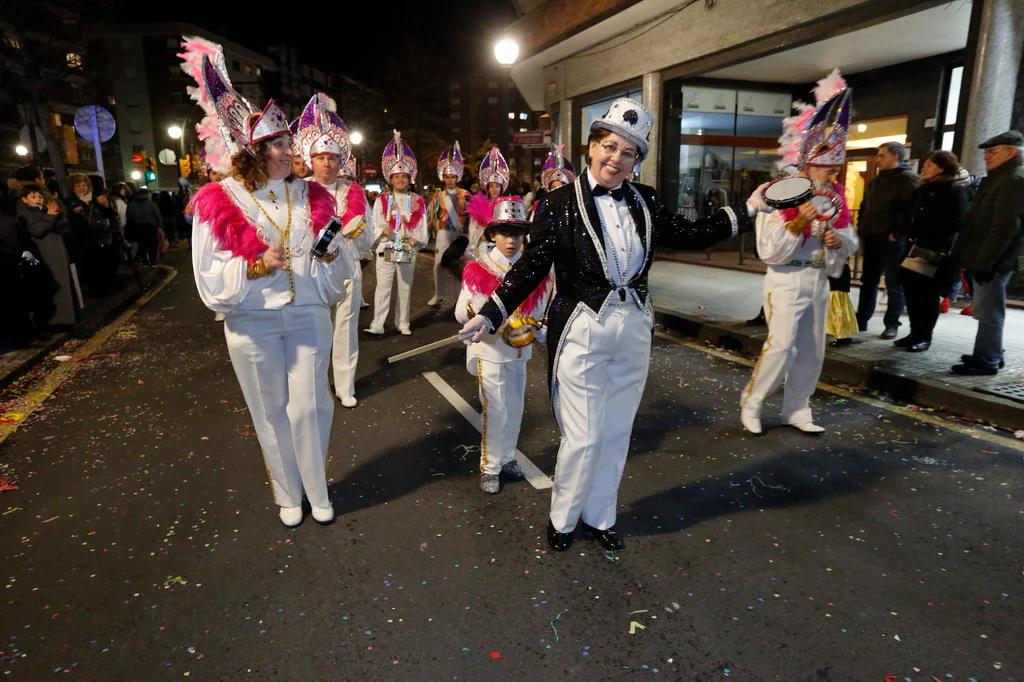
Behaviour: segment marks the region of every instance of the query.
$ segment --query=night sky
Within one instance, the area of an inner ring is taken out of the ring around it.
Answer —
[[[511,0],[451,0],[441,3],[406,0],[389,0],[383,3],[351,3],[344,9],[325,8],[318,12],[319,6],[275,4],[283,9],[278,16],[272,10],[256,9],[262,3],[206,3],[202,13],[197,13],[193,3],[161,5],[159,18],[153,17],[153,5],[123,2],[117,14],[120,21],[184,21],[223,34],[233,41],[259,51],[269,43],[283,40],[295,45],[312,66],[337,71],[370,85],[380,79],[379,73],[392,64],[390,46],[408,44],[411,40],[419,44],[418,54],[441,65],[445,71],[469,72],[493,61],[493,44],[503,27],[515,20],[516,14]],[[245,6],[266,21],[248,22],[254,16],[245,14]]]

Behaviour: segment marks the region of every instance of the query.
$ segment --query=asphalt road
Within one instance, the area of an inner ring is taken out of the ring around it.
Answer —
[[[457,346],[386,367],[381,358],[455,332],[451,311],[429,311],[429,257],[422,257],[414,293],[414,336],[367,339],[361,348],[358,409],[336,411],[328,470],[338,522],[285,529],[277,518],[253,429],[225,351],[221,325],[200,305],[187,267],[101,347],[0,447],[0,463],[19,485],[0,496],[0,668],[5,679],[164,680],[531,680],[590,679],[870,681],[1024,680],[1021,523],[1024,452],[1012,441],[981,440],[985,431],[931,424],[846,396],[819,391],[812,404],[828,434],[815,438],[781,426],[751,437],[738,426],[738,397],[750,368],[670,339],[658,338],[620,494],[619,526],[628,549],[614,556],[582,538],[564,555],[549,552],[545,539],[549,493],[522,481],[488,497],[477,488],[478,433],[421,374],[434,371],[475,408],[475,386]],[[544,351],[532,363],[521,449],[544,473],[553,474],[558,434],[548,408]]]

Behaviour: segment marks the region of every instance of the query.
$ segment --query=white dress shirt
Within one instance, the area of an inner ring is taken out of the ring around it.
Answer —
[[[645,251],[634,221],[625,198],[617,202],[609,193],[594,197],[604,234],[605,253],[608,270],[612,278],[612,282],[618,286],[623,286],[639,273],[645,260]],[[587,177],[592,191],[598,183],[588,168]]]

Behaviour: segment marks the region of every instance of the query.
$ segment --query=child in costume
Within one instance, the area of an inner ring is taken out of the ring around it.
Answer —
[[[483,426],[481,443],[480,486],[483,492],[493,494],[500,493],[500,473],[512,480],[520,480],[525,477],[514,457],[523,414],[526,384],[526,364],[532,356],[532,342],[546,339],[543,318],[552,290],[552,279],[550,273],[499,329],[497,333],[467,347],[467,369],[478,381],[483,413]],[[483,306],[502,282],[506,273],[521,256],[523,243],[529,226],[524,205],[520,197],[500,197],[495,202],[491,220],[486,227],[484,237],[496,245],[466,267],[463,273],[462,288],[456,307],[456,319],[464,324]]]

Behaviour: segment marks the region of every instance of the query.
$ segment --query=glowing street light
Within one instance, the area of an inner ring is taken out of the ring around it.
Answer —
[[[132,179],[137,181],[141,179],[142,175],[140,171],[135,170],[130,173]]]
[[[350,140],[353,145],[359,145],[363,141],[363,137],[362,133],[358,131],[354,131],[350,136]]]
[[[18,144],[15,148],[16,154],[20,156],[24,156],[28,155],[29,151],[27,147],[22,144]]]
[[[494,48],[494,53],[498,63],[504,66],[512,66],[516,61],[519,54],[519,47],[517,43],[510,39],[503,39],[496,44]]]
[[[167,128],[167,134],[173,139],[181,139],[183,132],[182,128],[176,125],[173,125]]]

